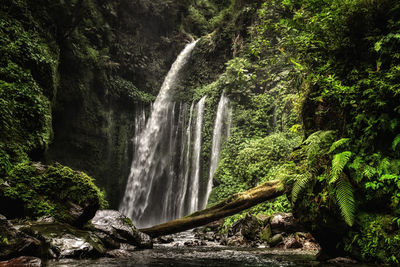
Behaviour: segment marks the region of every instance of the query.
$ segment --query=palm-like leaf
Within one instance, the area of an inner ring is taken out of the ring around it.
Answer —
[[[337,181],[335,189],[337,203],[338,203],[341,213],[346,223],[350,226],[352,226],[354,222],[355,214],[355,203],[353,189],[349,181],[345,175],[342,175]]]
[[[334,155],[332,162],[332,167],[330,183],[335,183],[339,178],[344,168],[349,161],[352,154],[351,151],[345,151]]]
[[[400,143],[400,134],[398,134],[394,139],[392,145],[392,149],[395,151],[397,147]]]
[[[298,176],[294,184],[293,183],[292,194],[292,202],[295,203],[299,195],[313,179],[313,175],[309,172],[307,172],[299,176],[298,174]]]
[[[334,151],[338,148],[341,147],[346,144],[350,141],[350,138],[343,138],[341,139],[340,139],[334,142],[331,146],[328,152],[328,153],[332,153]]]

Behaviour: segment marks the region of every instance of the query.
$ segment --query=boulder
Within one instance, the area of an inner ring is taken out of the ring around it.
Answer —
[[[24,255],[27,256],[41,256],[41,241],[22,232],[17,229],[2,215],[0,215],[0,258],[5,260]]]
[[[19,228],[26,233],[34,236],[38,239],[43,241],[42,249],[45,251],[43,256],[50,258],[82,258],[103,256],[106,252],[105,246],[104,245],[97,235],[89,231],[77,229],[68,224],[53,222],[55,223],[34,223],[30,225],[24,225]]]
[[[272,233],[271,228],[269,224],[268,224],[261,229],[263,230],[261,230],[259,235],[261,240],[264,241],[268,242],[270,239],[272,235]]]
[[[261,231],[263,225],[259,221],[257,218],[249,214],[245,214],[247,215],[243,218],[237,221],[229,228],[228,232],[228,236],[241,235],[246,239],[252,241],[254,241],[258,239],[260,231]]]
[[[285,232],[286,233],[293,233],[300,230],[300,227],[293,215],[292,213],[275,213],[270,220],[270,224],[272,232],[272,234],[276,234]]]
[[[40,163],[21,163],[13,166],[13,168],[5,179],[6,182],[0,186],[0,213],[6,215],[8,219],[26,218],[35,219],[41,216],[53,217],[58,221],[70,224],[80,228],[93,217],[100,206],[105,206],[106,202],[99,188],[94,184],[94,180],[83,172],[75,171],[65,166],[58,164],[47,166]]]
[[[147,235],[138,231],[134,226],[130,219],[119,212],[114,210],[99,210],[92,219],[92,223],[96,233],[107,244],[109,244],[109,240],[114,240],[120,243],[127,243],[135,246],[139,248],[152,248],[153,244],[151,238]]]
[[[277,246],[279,243],[283,241],[283,238],[282,234],[276,234],[270,239],[269,244],[272,247]]]
[[[42,262],[40,258],[32,257],[22,256],[17,258],[16,258],[6,261],[4,261],[0,262],[0,267],[40,267],[42,266]]]

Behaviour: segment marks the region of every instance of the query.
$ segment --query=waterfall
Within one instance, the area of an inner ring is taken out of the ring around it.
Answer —
[[[181,108],[179,108],[178,116],[176,116],[176,107],[171,98],[171,91],[175,88],[179,72],[185,64],[196,44],[197,41],[186,46],[174,62],[163,83],[159,93],[153,105],[152,110],[145,127],[135,138],[137,141],[130,172],[124,196],[120,206],[120,211],[132,219],[138,227],[143,227],[158,223],[172,219],[175,215],[169,212],[177,204],[172,201],[173,197],[169,191],[172,191],[177,175],[175,171],[178,167],[175,166],[180,156],[179,151],[176,147],[178,141],[182,138],[180,129],[179,120],[182,120]]]
[[[197,103],[196,110],[196,121],[194,137],[194,142],[192,160],[192,171],[191,176],[192,178],[189,189],[189,198],[190,200],[189,213],[196,211],[199,207],[199,194],[200,172],[201,144],[203,120],[204,115],[204,111],[206,96],[205,96]]]
[[[216,118],[214,124],[211,155],[209,174],[207,186],[206,195],[202,204],[202,208],[205,208],[212,189],[212,184],[214,175],[218,165],[221,148],[221,144],[223,139],[229,136],[230,128],[230,122],[231,112],[229,106],[229,99],[225,95],[225,93],[222,93],[220,100],[218,105]]]
[[[193,101],[190,108],[190,112],[188,124],[186,131],[186,137],[181,140],[183,141],[181,157],[182,161],[182,172],[183,176],[181,180],[182,184],[178,193],[178,217],[182,217],[186,214],[185,209],[185,204],[187,189],[189,183],[190,171],[191,139],[192,118],[194,106],[194,102]]]

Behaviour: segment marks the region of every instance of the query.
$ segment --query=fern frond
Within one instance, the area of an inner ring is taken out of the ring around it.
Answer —
[[[337,181],[335,190],[336,200],[340,209],[343,218],[348,225],[351,226],[353,225],[355,216],[355,205],[354,194],[352,186],[346,176],[342,175]]]
[[[345,151],[334,155],[332,162],[331,178],[330,182],[331,184],[336,182],[340,176],[343,171],[344,168],[350,159],[351,155],[352,155],[351,151]]]
[[[398,134],[394,139],[392,144],[392,148],[395,152],[397,148],[397,147],[400,143],[400,134]]]
[[[338,148],[341,147],[346,144],[349,143],[350,139],[351,138],[343,138],[338,140],[333,143],[332,144],[328,152],[328,153],[332,153],[334,151]]]
[[[363,175],[369,179],[373,177],[377,172],[376,168],[373,167],[369,165],[366,165],[363,172]]]
[[[381,175],[385,173],[389,172],[390,165],[390,161],[389,158],[386,157],[384,158],[380,161],[377,169],[378,175]]]
[[[292,192],[291,191],[292,199],[292,203],[295,203],[299,195],[307,186],[313,179],[313,175],[309,172],[307,172],[301,175],[298,175],[298,177],[293,185]]]

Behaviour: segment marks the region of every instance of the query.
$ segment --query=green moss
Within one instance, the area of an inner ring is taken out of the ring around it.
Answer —
[[[69,215],[68,210],[70,209],[69,202],[80,205],[92,205],[104,208],[108,205],[104,199],[103,194],[94,184],[92,178],[81,172],[74,171],[67,167],[57,164],[47,167],[35,164],[22,163],[14,166],[5,180],[9,184],[1,189],[0,196],[15,200],[22,201],[24,208],[24,215],[32,218],[36,218],[46,215],[54,216],[58,220],[71,223],[73,219]]]

